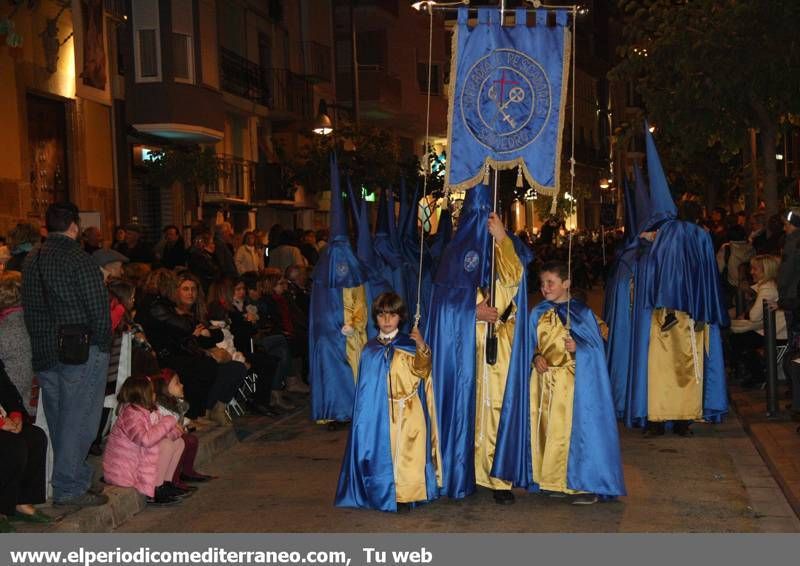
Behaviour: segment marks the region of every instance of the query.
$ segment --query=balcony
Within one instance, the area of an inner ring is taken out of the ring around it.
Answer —
[[[255,181],[255,162],[228,155],[218,155],[218,164],[220,175],[215,186],[207,187],[206,194],[207,200],[225,200],[230,199],[240,201],[245,201],[254,193]]]
[[[359,91],[360,115],[375,119],[383,119],[395,117],[401,111],[402,103],[402,84],[400,79],[379,68],[361,66],[359,73]],[[337,99],[347,105],[352,103],[352,73],[337,73]]]
[[[305,77],[310,83],[331,82],[331,47],[312,41],[300,42],[300,51],[303,55],[303,66]]]
[[[303,77],[297,75],[286,69],[262,69],[263,84],[267,85],[266,91],[270,94],[266,97],[265,104],[270,108],[273,120],[280,121],[287,121],[299,119],[313,119],[313,94],[311,83]]]
[[[259,65],[225,48],[220,48],[221,87],[225,91],[258,103],[263,104],[267,98],[267,91]]]

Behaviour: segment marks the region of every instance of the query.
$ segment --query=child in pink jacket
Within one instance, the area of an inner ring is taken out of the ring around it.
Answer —
[[[167,505],[176,503],[188,493],[174,487],[171,481],[184,449],[184,443],[181,437],[185,431],[173,416],[162,416],[157,409],[155,393],[151,378],[145,377],[131,377],[125,381],[118,395],[118,417],[109,435],[103,459],[104,478],[106,483],[123,487],[133,487],[147,497],[148,504]]]

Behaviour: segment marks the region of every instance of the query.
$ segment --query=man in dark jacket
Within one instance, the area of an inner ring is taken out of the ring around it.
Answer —
[[[39,249],[28,256],[23,269],[22,299],[26,326],[31,339],[33,366],[43,393],[43,404],[54,451],[52,482],[54,504],[86,506],[105,504],[107,496],[89,493],[94,470],[84,461],[99,426],[105,390],[111,342],[111,324],[108,295],[100,268],[77,242],[79,231],[78,207],[71,203],[57,203],[50,206],[46,213],[48,237]],[[80,365],[62,363],[59,353],[59,331],[69,325],[81,325],[89,335],[90,345],[87,359]]]
[[[187,262],[187,252],[178,227],[174,225],[168,225],[163,230],[163,239],[156,245],[155,252],[156,259],[160,262],[161,266],[169,269],[173,269],[178,266],[185,266]]]
[[[220,269],[215,256],[216,245],[210,234],[205,233],[201,233],[194,238],[193,245],[189,252],[188,263],[188,270],[199,279],[205,293],[207,293],[211,284],[220,277]]]

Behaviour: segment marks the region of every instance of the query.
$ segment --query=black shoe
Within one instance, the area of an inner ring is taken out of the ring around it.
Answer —
[[[341,427],[339,422],[335,421],[332,421],[327,423],[326,427],[328,431],[333,432],[337,431]]]
[[[183,482],[188,483],[204,483],[216,478],[216,476],[206,475],[198,472],[193,475],[181,474],[179,479]]]
[[[159,494],[157,490],[154,497],[147,497],[146,500],[147,505],[157,507],[173,506],[180,503],[180,499],[167,495]]]
[[[647,425],[644,429],[643,436],[647,438],[659,436],[663,436],[665,433],[665,424],[662,422],[654,422],[648,421]]]
[[[666,332],[676,325],[679,322],[674,311],[668,311],[666,315],[665,319],[661,327],[661,332]]]
[[[499,505],[510,505],[515,503],[515,496],[511,490],[493,490],[493,495],[495,503]]]
[[[399,514],[405,514],[410,513],[412,507],[410,503],[397,503],[396,508],[396,512]]]
[[[693,432],[690,428],[691,424],[691,421],[675,421],[673,424],[673,434],[683,437],[688,437],[693,436]]]
[[[193,495],[193,491],[187,489],[185,490],[176,486],[171,482],[165,482],[157,488],[157,493],[159,489],[163,492],[162,493],[168,496],[174,497],[178,499],[183,499]]]

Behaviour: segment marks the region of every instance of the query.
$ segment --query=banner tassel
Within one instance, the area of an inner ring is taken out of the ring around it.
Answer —
[[[517,171],[516,188],[520,188],[520,189],[524,187],[523,179],[523,175],[521,165],[518,165]]]

